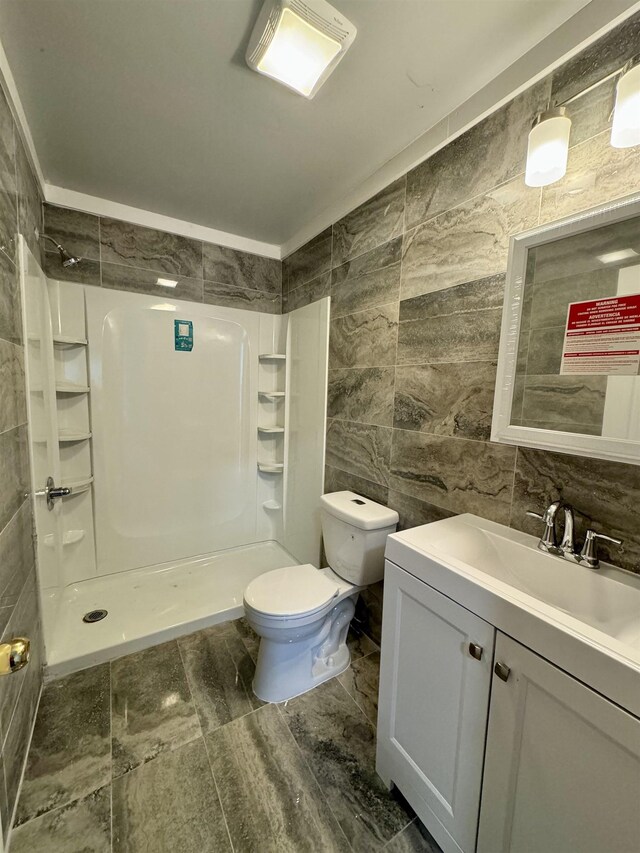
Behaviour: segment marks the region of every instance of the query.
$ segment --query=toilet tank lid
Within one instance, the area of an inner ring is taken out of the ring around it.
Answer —
[[[371,530],[393,526],[398,523],[399,516],[396,511],[367,499],[350,491],[343,491],[321,495],[321,504],[323,509],[330,514],[360,529]]]

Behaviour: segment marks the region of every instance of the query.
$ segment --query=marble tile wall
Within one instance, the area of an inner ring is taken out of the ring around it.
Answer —
[[[50,277],[156,296],[170,296],[189,301],[277,314],[281,313],[282,275],[280,261],[105,217],[101,217],[47,204],[44,209],[45,231],[69,251],[84,258],[79,266],[66,269],[62,267],[57,251],[51,243],[45,244],[45,270]],[[157,284],[158,277],[177,280],[177,286],[171,289]]]
[[[612,84],[604,83],[571,104],[573,126],[568,171],[565,179],[541,191],[524,186],[527,135],[533,115],[547,105],[572,96],[637,53],[640,42],[640,15],[634,17],[340,220],[283,261],[283,310],[332,295],[325,490],[351,489],[397,509],[403,528],[470,511],[534,534],[539,529],[524,513],[562,495],[582,510],[579,534],[587,523],[625,539],[624,551],[607,554],[612,563],[640,572],[640,530],[630,508],[640,501],[640,468],[497,444],[489,441],[509,238],[511,234],[640,190],[640,160],[637,149],[615,150],[609,143]],[[523,399],[531,414],[549,395],[545,374],[552,372],[548,302],[535,303],[528,363],[542,381],[532,383]],[[602,391],[597,381],[563,388],[578,420],[599,401]],[[382,587],[369,588],[357,611],[362,627],[379,639]]]
[[[32,656],[30,664],[24,669],[0,680],[0,816],[5,839],[10,826],[42,682],[42,645],[33,538],[32,512],[27,494],[30,488],[26,421],[27,417],[24,375],[24,360],[18,274],[16,259],[16,233],[21,232],[38,257],[40,250],[34,231],[41,228],[42,209],[39,188],[4,94],[0,88],[0,485],[0,642],[16,636],[26,636],[32,640]]]

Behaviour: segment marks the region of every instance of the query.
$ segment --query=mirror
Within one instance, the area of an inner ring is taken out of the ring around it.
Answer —
[[[511,238],[491,440],[640,464],[640,199],[605,206]]]

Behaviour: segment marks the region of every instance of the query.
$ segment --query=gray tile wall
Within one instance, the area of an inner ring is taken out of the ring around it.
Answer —
[[[283,262],[283,311],[328,295],[332,297],[328,406],[326,490],[351,489],[398,510],[403,528],[469,511],[536,535],[539,527],[524,512],[561,496],[582,510],[578,533],[591,524],[625,540],[624,551],[606,553],[607,560],[640,572],[640,532],[636,509],[640,502],[640,467],[496,444],[489,442],[509,235],[640,190],[640,157],[637,149],[615,150],[609,143],[612,84],[606,82],[572,104],[573,127],[568,172],[563,180],[540,191],[524,186],[527,133],[534,113],[583,89],[636,53],[640,42],[640,15],[635,16],[550,76],[541,81],[302,247]],[[358,614],[366,630],[379,639],[382,587],[369,588]]]
[[[197,302],[277,314],[281,313],[281,265],[280,261],[105,217],[101,217],[47,204],[44,209],[45,231],[69,251],[84,258],[79,266],[66,269],[62,267],[57,251],[51,243],[45,244],[45,271],[54,278],[110,288]],[[178,280],[177,286],[172,289],[156,284],[159,277]]]
[[[42,646],[33,539],[32,511],[27,494],[30,488],[27,439],[24,364],[18,273],[15,254],[17,232],[24,234],[33,251],[39,256],[39,247],[33,230],[41,227],[41,200],[39,190],[4,94],[0,91],[0,493],[0,641],[15,636],[26,636],[32,640],[32,660],[25,669],[0,680],[0,813],[5,839],[8,832],[42,682]]]

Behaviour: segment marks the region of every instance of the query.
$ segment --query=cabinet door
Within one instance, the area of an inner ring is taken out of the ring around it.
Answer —
[[[496,668],[502,662],[510,671],[505,682],[495,675],[493,680],[478,845],[480,853],[541,853],[634,853],[640,849],[640,721],[510,638],[498,633],[496,648]]]
[[[395,783],[443,849],[471,853],[475,847],[495,628],[467,610],[388,561],[385,571],[384,609],[378,730],[377,770],[387,784]],[[478,659],[470,653],[470,643],[476,644]]]

